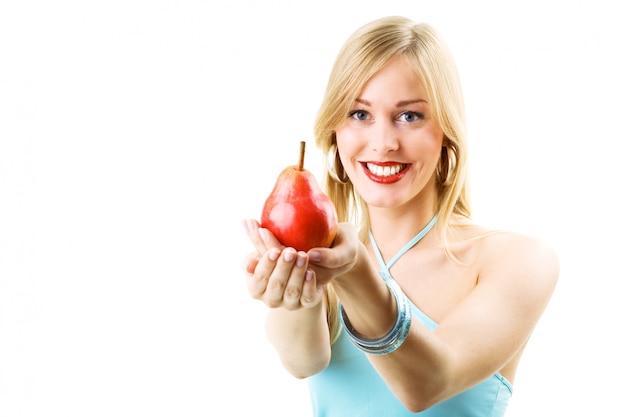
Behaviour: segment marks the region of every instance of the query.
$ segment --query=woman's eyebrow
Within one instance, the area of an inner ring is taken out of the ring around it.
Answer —
[[[404,100],[397,103],[397,107],[402,107],[411,104],[421,103],[428,104],[428,103],[426,100],[422,99],[412,99],[410,100]]]
[[[405,100],[399,101],[396,105],[397,107],[401,107],[412,104],[421,103],[428,104],[427,100],[421,99],[408,99],[410,100]],[[360,98],[356,98],[355,102],[371,107],[371,103],[367,100]]]

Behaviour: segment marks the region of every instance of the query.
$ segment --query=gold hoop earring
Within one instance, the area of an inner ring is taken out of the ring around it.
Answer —
[[[337,166],[342,166],[340,161],[337,147],[334,142],[329,149],[327,156],[327,169],[330,176],[333,180],[339,183],[344,184],[348,183],[349,179],[342,167],[341,167],[342,177],[339,176]]]
[[[441,152],[441,156],[438,164],[436,168],[436,174],[437,182],[442,186],[447,186],[451,185],[453,173],[455,169],[456,165],[456,156],[454,152],[449,152],[447,146],[443,146]]]

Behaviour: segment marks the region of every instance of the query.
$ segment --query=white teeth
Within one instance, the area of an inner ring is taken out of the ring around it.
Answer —
[[[378,176],[385,177],[391,176],[396,174],[405,168],[406,164],[399,164],[391,166],[387,165],[388,166],[381,166],[370,163],[366,164],[368,170],[374,174]]]

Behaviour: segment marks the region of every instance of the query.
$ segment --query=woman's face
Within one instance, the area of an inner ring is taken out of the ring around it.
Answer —
[[[423,87],[403,57],[394,58],[368,81],[353,105],[343,124],[336,132],[337,144],[342,164],[356,189],[369,206],[385,208],[399,207],[420,199],[433,202],[436,190],[434,173],[440,156],[443,143],[443,133],[437,122],[432,117]]]

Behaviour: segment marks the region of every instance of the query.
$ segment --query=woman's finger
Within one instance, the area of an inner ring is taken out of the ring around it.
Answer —
[[[276,265],[276,262],[282,252],[276,248],[272,248],[266,252],[257,262],[252,273],[248,276],[247,283],[249,293],[253,298],[262,300],[266,292],[268,283]],[[248,260],[244,267],[249,267],[255,262],[251,260]]]
[[[273,307],[288,306],[284,303],[289,302],[290,308],[294,308],[293,294],[298,290],[298,286],[301,287],[306,269],[296,266],[297,258],[297,252],[292,248],[287,248],[282,251],[281,255],[276,262],[275,268],[269,278],[263,299],[268,306]],[[285,300],[285,293],[289,288],[288,300]],[[297,302],[299,305],[299,296]]]
[[[243,263],[243,269],[246,274],[250,275],[254,274],[257,265],[259,261],[259,258],[258,253],[255,252],[247,254],[244,258]]]
[[[260,225],[256,220],[252,219],[243,219],[242,223],[247,234],[259,255],[263,255],[268,249],[263,238],[260,233]]]
[[[340,223],[335,240],[331,248],[313,248],[308,252],[310,267],[316,271],[317,285],[325,285],[334,277],[343,273],[352,268],[357,260],[358,254],[363,245],[360,243],[356,229],[352,225],[345,223]]]
[[[270,248],[277,248],[282,249],[284,247],[268,229],[264,228],[254,219],[244,219],[242,222],[249,237],[257,251],[261,255]]]
[[[321,300],[323,296],[324,292],[323,287],[317,285],[317,282],[314,270],[308,269],[305,274],[305,279],[303,285],[302,295],[300,299],[300,305],[304,308],[310,308],[316,306]]]
[[[287,310],[295,310],[301,307],[301,298],[303,294],[303,287],[307,271],[308,258],[305,252],[298,252],[295,256],[294,265],[291,271],[290,276],[284,291],[282,303]]]

